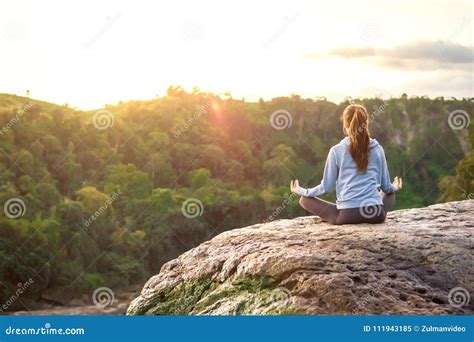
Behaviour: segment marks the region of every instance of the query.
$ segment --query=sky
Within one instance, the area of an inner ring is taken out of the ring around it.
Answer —
[[[195,86],[219,94],[230,92],[234,98],[244,98],[249,101],[296,94],[311,98],[326,97],[334,102],[349,97],[397,97],[404,93],[417,96],[473,97],[473,2],[467,0],[419,1],[340,1],[276,1],[252,0],[194,1],[96,0],[68,1],[0,0],[0,92],[25,95],[28,88],[32,98],[63,104],[82,109],[95,109],[122,101],[153,98],[164,95],[170,85],[179,85],[190,91]]]

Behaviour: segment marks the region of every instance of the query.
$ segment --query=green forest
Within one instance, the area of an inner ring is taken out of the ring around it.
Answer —
[[[62,303],[84,295],[90,296],[97,287],[106,286],[114,290],[140,283],[158,272],[163,263],[226,230],[272,220],[306,215],[295,196],[290,196],[289,185],[291,179],[299,179],[302,186],[311,187],[319,184],[329,148],[343,138],[341,119],[343,109],[352,101],[365,105],[369,112],[371,136],[379,141],[385,149],[391,177],[398,175],[404,179],[404,189],[397,194],[396,209],[426,206],[437,202],[472,198],[474,166],[472,126],[454,130],[448,123],[448,114],[458,109],[472,114],[473,99],[410,97],[404,94],[397,98],[348,99],[338,105],[323,98],[311,99],[295,95],[251,102],[201,91],[197,88],[189,92],[180,87],[170,87],[166,95],[147,101],[125,102],[92,111],[85,111],[14,95],[0,94],[1,151],[0,156],[0,199],[4,209],[0,221],[0,302],[6,302],[28,279],[33,281],[19,300],[6,309],[17,310],[26,302],[55,301]],[[334,193],[324,197],[334,201]]]

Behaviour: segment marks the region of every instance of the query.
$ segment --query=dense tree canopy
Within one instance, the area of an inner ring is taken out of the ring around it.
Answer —
[[[10,298],[19,285],[31,277],[35,282],[27,291],[31,298],[64,298],[72,295],[89,294],[98,286],[117,288],[138,282],[158,271],[162,264],[184,251],[225,230],[271,219],[305,215],[294,196],[289,197],[289,180],[298,178],[304,187],[319,184],[328,149],[343,138],[340,117],[348,101],[336,104],[323,100],[304,99],[296,95],[252,103],[193,90],[190,94],[179,87],[170,87],[167,95],[150,101],[134,101],[87,112],[12,95],[0,95],[0,144],[0,201],[5,205],[9,199],[19,199],[25,204],[20,216],[4,214],[0,221],[0,302]],[[404,96],[398,99],[359,99],[369,109],[371,134],[384,146],[392,177],[398,175],[404,177],[404,189],[397,197],[397,208],[424,206],[440,200],[462,199],[473,195],[473,156],[460,142],[460,131],[448,127],[448,113],[454,110],[472,111],[471,100],[412,98]],[[334,193],[326,198],[334,200]]]

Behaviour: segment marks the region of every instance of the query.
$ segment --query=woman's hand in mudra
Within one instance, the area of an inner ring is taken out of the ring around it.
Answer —
[[[395,177],[394,178],[392,185],[393,183],[393,185],[397,190],[398,191],[402,189],[403,183],[402,178],[400,178],[397,176]]]
[[[297,191],[299,187],[299,181],[297,180],[295,180],[290,182],[290,188],[292,193],[297,194],[298,194]]]

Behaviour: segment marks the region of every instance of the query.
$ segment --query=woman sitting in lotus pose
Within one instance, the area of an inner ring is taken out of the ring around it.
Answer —
[[[395,192],[402,188],[402,178],[395,177],[393,183],[390,183],[390,178],[383,148],[375,139],[370,138],[368,126],[368,112],[362,105],[352,104],[343,111],[343,131],[346,136],[341,142],[330,149],[327,159],[321,184],[311,189],[306,189],[299,186],[298,180],[291,181],[290,187],[292,192],[301,196],[299,204],[306,210],[332,224],[381,223],[385,220],[388,210],[393,207],[395,199]],[[335,186],[337,198],[336,204],[325,201],[317,197],[332,191]]]

